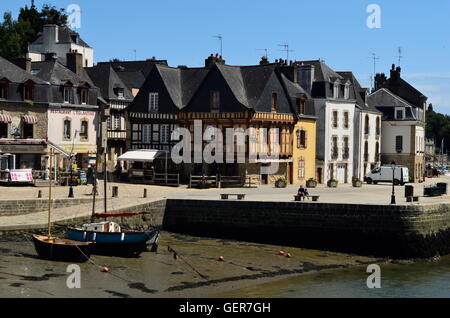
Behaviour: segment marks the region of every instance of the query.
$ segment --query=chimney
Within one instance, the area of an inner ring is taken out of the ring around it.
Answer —
[[[12,59],[12,64],[13,63],[17,66],[25,70],[25,71],[30,73],[31,71],[31,59],[29,58],[17,58],[13,60]]]
[[[258,64],[262,65],[266,65],[269,64],[269,61],[267,56],[263,56],[261,59],[260,63]]]
[[[206,59],[205,60],[205,67],[212,67],[215,63],[223,65],[225,64],[225,60],[222,59],[222,56],[219,56],[217,53],[215,56],[212,54]]]
[[[79,76],[83,76],[83,56],[82,54],[77,52],[76,50],[66,54],[67,60],[67,68]]]
[[[60,42],[59,41],[58,33],[58,26],[53,24],[47,24],[49,25],[44,25],[43,30],[43,41],[44,45],[49,45]]]
[[[374,90],[376,91],[382,88],[384,83],[387,81],[386,75],[383,73],[377,73],[375,77],[375,86]]]
[[[391,80],[395,80],[393,81],[400,79],[401,69],[400,67],[395,67],[394,63],[392,66],[391,72],[390,70],[391,76]]]
[[[314,65],[306,65],[302,64],[297,67],[298,73],[298,81],[300,86],[304,89],[310,94],[311,94],[315,73],[315,69]]]

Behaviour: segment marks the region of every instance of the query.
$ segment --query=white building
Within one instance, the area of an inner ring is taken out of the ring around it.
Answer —
[[[56,25],[45,25],[38,38],[33,43],[29,44],[27,57],[28,57],[34,62],[45,61],[45,54],[56,54],[59,62],[64,65],[68,65],[66,59],[67,53],[76,52],[80,53],[83,57],[83,67],[92,67],[94,62],[94,50],[85,42],[80,38],[79,34],[68,27],[60,27]]]

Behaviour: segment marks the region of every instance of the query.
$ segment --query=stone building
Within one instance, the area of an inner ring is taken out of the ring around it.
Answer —
[[[381,160],[383,165],[389,165],[394,161],[398,165],[402,165],[409,168],[411,181],[416,182],[423,182],[425,169],[425,134],[427,97],[401,78],[401,68],[392,65],[389,79],[383,74],[377,74],[375,78],[375,90],[367,99],[369,105],[376,108],[383,113],[382,122],[382,137]]]

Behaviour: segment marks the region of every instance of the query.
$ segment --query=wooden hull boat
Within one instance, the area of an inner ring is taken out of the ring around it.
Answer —
[[[91,254],[92,250],[93,242],[78,242],[60,238],[37,235],[32,235],[32,239],[37,253],[39,257],[43,259],[56,261],[75,262],[86,262],[89,258]]]
[[[112,256],[135,257],[139,256],[143,252],[148,251],[151,245],[157,242],[159,235],[159,231],[140,231],[122,230],[119,232],[106,232],[92,231],[74,228],[68,228],[67,237],[70,240],[81,242],[94,242],[95,244],[92,250],[92,254]]]

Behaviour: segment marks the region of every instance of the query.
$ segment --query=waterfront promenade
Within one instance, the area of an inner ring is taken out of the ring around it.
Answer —
[[[222,189],[211,189],[205,190],[189,189],[185,186],[177,188],[119,183],[110,183],[108,187],[108,197],[111,197],[111,189],[114,185],[119,187],[119,198],[108,198],[108,211],[118,210],[132,207],[138,205],[165,199],[220,200],[220,193],[241,193],[246,194],[246,201],[291,202],[299,187],[291,185],[284,189],[276,189],[273,185],[254,188]],[[362,188],[354,188],[350,185],[341,185],[333,189],[322,186],[309,190],[310,194],[320,196],[319,203],[359,204],[376,205],[389,205],[391,197],[392,186],[388,184],[368,185],[364,184]],[[42,211],[28,214],[0,216],[0,232],[14,230],[30,230],[45,227],[47,220],[47,211]],[[42,200],[46,200],[47,188],[23,187],[0,187],[0,202],[6,200],[17,200],[19,205],[22,200],[36,200],[38,190],[42,190]],[[54,209],[51,221],[56,222],[89,216],[92,212],[92,202],[76,206]],[[450,196],[423,198],[423,187],[438,182],[446,182],[450,184],[450,177],[441,177],[433,179],[429,179],[424,183],[414,185],[415,195],[420,195],[419,205],[423,205],[450,202]],[[75,187],[75,198],[80,199],[92,198],[91,193],[91,186]],[[51,196],[55,199],[66,199],[69,189],[65,187],[55,187]],[[413,203],[407,203],[404,194],[404,187],[395,187],[397,203],[399,205],[410,205]],[[103,186],[100,182],[100,194],[97,198],[96,205],[96,212],[103,212]],[[143,199],[143,189],[147,189],[148,197]]]

